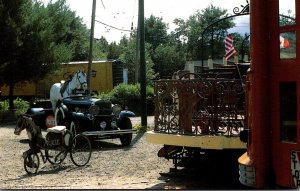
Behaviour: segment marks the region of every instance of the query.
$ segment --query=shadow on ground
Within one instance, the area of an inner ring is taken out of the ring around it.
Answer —
[[[160,179],[166,183],[161,183],[148,188],[146,189],[209,189],[220,190],[237,189],[241,190],[252,189],[239,183],[239,176],[237,158],[240,154],[241,151],[233,153],[223,152],[219,155],[217,154],[211,155],[215,157],[212,157],[201,159],[191,159],[185,163],[189,165],[183,165],[176,170],[173,167],[169,172],[161,173]]]
[[[143,137],[145,132],[138,132],[137,134],[133,134],[133,138],[130,145],[128,146],[122,146],[121,141],[120,143],[119,138],[111,139],[90,139],[92,146],[93,151],[104,151],[121,149],[126,150],[130,150],[134,145],[138,143],[139,140]],[[115,140],[116,139],[118,140]]]

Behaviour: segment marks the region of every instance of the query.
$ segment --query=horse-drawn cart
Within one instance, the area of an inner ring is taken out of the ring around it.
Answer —
[[[91,144],[89,140],[85,135],[81,134],[74,136],[72,134],[65,126],[56,126],[52,128],[46,129],[49,131],[45,137],[42,134],[40,129],[33,122],[31,117],[27,115],[24,115],[19,118],[14,133],[16,135],[20,135],[21,131],[26,130],[28,136],[30,149],[23,153],[24,163],[24,169],[28,174],[37,173],[38,169],[40,165],[39,153],[44,163],[48,161],[52,164],[59,164],[63,162],[69,152],[71,160],[76,166],[85,166],[89,161],[91,157]]]

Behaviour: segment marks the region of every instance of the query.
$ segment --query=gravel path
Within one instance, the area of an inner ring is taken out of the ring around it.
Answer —
[[[23,167],[23,162],[22,153],[28,149],[28,143],[26,143],[27,135],[24,130],[19,137],[13,134],[15,124],[10,125],[1,125],[0,128],[1,133],[0,138],[1,165],[0,174],[0,188],[5,189],[19,189],[23,188],[40,189],[45,188],[66,189],[85,188],[106,189],[110,188],[121,189],[127,189],[162,188],[166,181],[161,177],[160,172],[168,172],[170,167],[172,167],[172,162],[157,157],[157,152],[162,145],[156,145],[146,142],[144,134],[134,134],[132,143],[130,147],[122,148],[119,139],[110,139],[93,144],[93,150],[91,159],[87,166],[79,168],[72,164],[69,155],[61,165],[57,166],[53,166],[49,162],[41,164],[37,175],[27,175]],[[132,124],[139,124],[139,118],[132,118]]]
[[[233,186],[230,182],[224,186],[216,184],[217,180],[215,175],[208,176],[201,171],[197,176],[192,175],[186,176],[167,176],[169,171],[173,166],[172,161],[157,157],[157,152],[163,146],[146,142],[144,133],[134,134],[131,146],[125,148],[121,146],[119,139],[112,139],[99,142],[93,144],[93,150],[90,162],[84,167],[76,167],[71,161],[69,155],[61,165],[54,166],[49,163],[41,163],[37,175],[27,175],[23,167],[23,162],[22,153],[28,149],[27,135],[24,130],[19,137],[13,134],[15,124],[9,125],[0,125],[0,154],[1,158],[0,175],[0,189],[97,189],[221,189],[234,189],[242,187]],[[140,118],[131,118],[133,125],[140,124]],[[149,117],[148,122],[149,126],[153,125],[154,117]]]

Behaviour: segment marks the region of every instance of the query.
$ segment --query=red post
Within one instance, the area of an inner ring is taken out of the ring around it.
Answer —
[[[268,16],[268,3],[271,1],[265,0],[251,0],[251,12],[250,16],[251,20],[251,68],[250,81],[251,85],[250,98],[251,123],[252,157],[256,175],[256,188],[265,188],[267,185],[267,178],[268,178],[271,166],[270,129],[269,93],[268,83],[270,79],[269,67],[270,67],[269,46],[269,33]]]

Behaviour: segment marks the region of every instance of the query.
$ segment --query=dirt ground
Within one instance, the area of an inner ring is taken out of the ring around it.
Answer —
[[[220,188],[225,189],[230,189],[243,188],[238,185],[229,183],[221,186],[216,186],[217,180],[213,174],[209,177],[204,174],[197,176],[175,176],[169,173],[170,170],[173,166],[172,161],[157,157],[157,153],[161,146],[147,142],[143,133],[134,134],[131,146],[125,148],[121,146],[119,139],[112,139],[99,142],[93,144],[93,150],[90,162],[84,167],[76,167],[71,161],[69,155],[61,165],[54,166],[47,162],[45,163],[41,162],[39,170],[36,175],[27,175],[23,167],[23,162],[22,153],[28,149],[27,136],[24,130],[19,137],[13,133],[15,124],[13,124],[0,125],[0,154],[1,158],[0,177],[0,189],[95,189],[216,189]],[[139,123],[139,119],[133,117],[132,122],[134,124]],[[153,118],[150,118],[149,125],[153,124]]]

